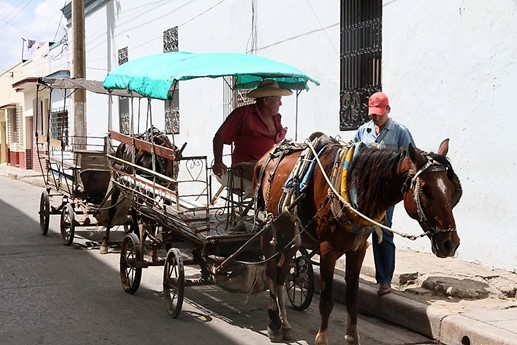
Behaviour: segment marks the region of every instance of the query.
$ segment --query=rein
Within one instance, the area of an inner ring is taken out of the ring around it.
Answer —
[[[374,220],[363,214],[352,206],[348,201],[343,198],[340,194],[334,187],[326,173],[324,168],[315,150],[310,141],[306,140],[305,142],[315,155],[315,159],[330,189],[343,205],[349,210],[365,220],[381,228],[408,239],[415,240],[425,236],[429,234],[427,232],[420,235],[412,235],[407,233],[401,232],[386,226]],[[422,169],[415,174],[415,178],[422,173]]]

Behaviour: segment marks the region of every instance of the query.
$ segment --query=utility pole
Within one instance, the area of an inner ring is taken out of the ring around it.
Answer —
[[[75,78],[86,78],[85,36],[84,1],[85,0],[72,0],[72,20],[73,42],[72,75]],[[86,104],[86,91],[83,89],[76,89],[73,95],[74,117],[74,134],[76,138],[75,143],[79,145],[74,148],[82,149],[86,149],[86,145],[87,125],[85,108]]]

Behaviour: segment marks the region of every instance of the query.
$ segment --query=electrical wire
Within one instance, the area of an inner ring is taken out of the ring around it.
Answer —
[[[61,12],[60,20],[59,21],[53,41],[55,42],[59,31],[59,29],[61,26],[62,19],[64,18],[64,14],[65,13]],[[68,1],[69,0],[64,0],[64,3],[62,7],[63,8],[65,7]]]
[[[19,11],[17,12],[9,19],[8,18],[17,8],[17,7],[21,5],[21,3],[14,8],[5,18],[6,19],[0,19],[0,20],[4,22],[5,23],[1,25],[0,26],[1,29],[5,24],[9,24],[14,27],[15,26],[11,23],[10,22],[24,9],[25,9],[32,0],[25,0],[23,1],[27,1],[25,5],[17,10]]]

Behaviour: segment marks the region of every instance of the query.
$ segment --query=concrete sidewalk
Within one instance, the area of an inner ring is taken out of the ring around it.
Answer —
[[[396,254],[396,270],[391,293],[380,298],[377,294],[377,286],[373,277],[375,273],[371,248],[369,248],[363,265],[360,288],[360,308],[362,312],[387,320],[434,339],[446,345],[517,345],[517,274],[507,271],[490,269],[473,263],[464,262],[454,258],[440,259],[431,254],[398,248]],[[44,188],[42,173],[34,170],[26,170],[8,166],[4,162],[0,167],[0,176],[6,176]],[[335,278],[335,298],[344,303],[345,287],[343,271],[337,266]]]
[[[363,265],[360,288],[360,312],[374,315],[430,337],[446,345],[517,345],[517,274],[507,271],[490,269],[473,263],[464,262],[454,258],[440,259],[429,253],[424,253],[406,249],[397,248],[396,257],[396,270],[392,287],[392,293],[384,296],[378,296],[372,250],[370,245]],[[338,269],[335,278],[336,289],[335,298],[344,302],[345,291],[344,272]]]
[[[5,163],[0,163],[0,176],[5,176],[28,183],[45,188],[45,184],[43,178],[43,174],[39,171],[28,169],[30,170],[9,166]]]

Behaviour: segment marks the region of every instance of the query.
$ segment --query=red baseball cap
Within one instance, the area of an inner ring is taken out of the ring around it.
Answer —
[[[378,115],[386,113],[385,112],[388,105],[389,107],[389,101],[388,97],[385,93],[381,92],[376,92],[370,96],[368,104],[369,109],[368,113],[369,115],[374,114],[378,114]]]

